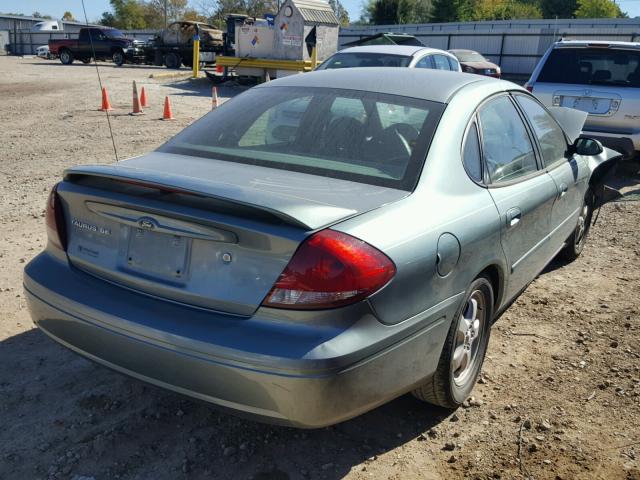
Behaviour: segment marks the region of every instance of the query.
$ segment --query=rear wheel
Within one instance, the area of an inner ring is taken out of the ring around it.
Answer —
[[[181,65],[181,60],[178,54],[174,53],[175,52],[171,52],[165,55],[165,64],[167,68],[174,69],[179,69]]]
[[[82,58],[81,61],[82,63],[87,64],[91,63],[91,58]]]
[[[124,53],[120,50],[113,52],[112,58],[113,62],[118,66],[122,66],[125,62],[125,58]]]
[[[424,384],[412,392],[415,397],[429,403],[447,408],[456,408],[462,404],[472,391],[481,370],[487,348],[493,316],[493,304],[494,298],[492,286],[486,277],[482,276],[474,280],[467,291],[464,301],[451,324],[435,374]]]
[[[567,240],[567,244],[561,252],[559,256],[563,259],[570,262],[578,258],[582,252],[584,248],[590,228],[592,213],[592,204],[589,199],[590,195],[588,194],[584,202],[578,218],[576,226],[574,230]]]
[[[67,49],[65,49],[60,52],[60,59],[61,63],[65,65],[69,65],[73,63],[74,59],[74,57],[72,53]]]

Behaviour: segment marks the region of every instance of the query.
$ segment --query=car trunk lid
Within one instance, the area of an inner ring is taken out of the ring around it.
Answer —
[[[158,152],[112,165],[80,167],[67,170],[58,191],[64,208],[68,240],[67,255],[74,266],[117,284],[169,300],[244,316],[252,314],[271,288],[301,242],[312,232],[407,196],[410,192],[306,174]]]

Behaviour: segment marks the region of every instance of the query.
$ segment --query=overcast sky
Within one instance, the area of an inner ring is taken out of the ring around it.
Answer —
[[[6,12],[23,13],[29,15],[35,11],[50,15],[55,18],[60,18],[67,10],[71,12],[77,20],[84,20],[82,9],[82,5],[80,0],[21,0],[17,2],[14,0],[0,0],[0,12]],[[85,0],[85,5],[87,9],[87,14],[90,22],[94,22],[100,18],[102,13],[110,8],[109,0]],[[640,0],[618,0],[617,3],[621,6],[622,10],[627,12],[630,17],[640,16]],[[351,20],[356,20],[359,18],[362,6],[364,0],[341,0],[343,4],[349,12]]]

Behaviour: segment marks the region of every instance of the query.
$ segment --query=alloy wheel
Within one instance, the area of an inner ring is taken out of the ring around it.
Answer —
[[[485,297],[481,290],[475,290],[469,296],[465,307],[458,321],[458,325],[456,333],[454,351],[452,357],[452,367],[453,379],[456,385],[463,386],[467,383],[470,375],[473,371],[478,360],[478,353],[480,349],[481,341],[481,337],[486,319]]]
[[[586,235],[587,227],[587,220],[589,211],[589,207],[585,204],[582,209],[579,216],[575,236],[575,244],[580,245],[583,241]]]

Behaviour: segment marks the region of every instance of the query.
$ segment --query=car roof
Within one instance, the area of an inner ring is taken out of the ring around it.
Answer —
[[[553,48],[559,48],[575,46],[585,47],[591,45],[608,45],[614,47],[636,48],[640,48],[640,42],[609,41],[603,40],[562,40],[555,43]]]
[[[376,53],[392,55],[409,56],[416,56],[417,54],[430,53],[440,53],[445,52],[442,50],[421,46],[403,45],[372,45],[368,46],[359,46],[347,48],[338,52],[339,53]]]
[[[474,53],[478,53],[477,51],[468,49],[451,49],[447,51],[450,52],[457,52]]]
[[[430,69],[386,67],[359,67],[353,68],[319,70],[308,73],[288,76],[269,82],[261,84],[255,88],[288,87],[321,88],[329,88],[364,91],[409,97],[437,102],[446,103],[455,92],[467,85],[478,82],[488,83],[501,81],[493,78],[450,71]]]

